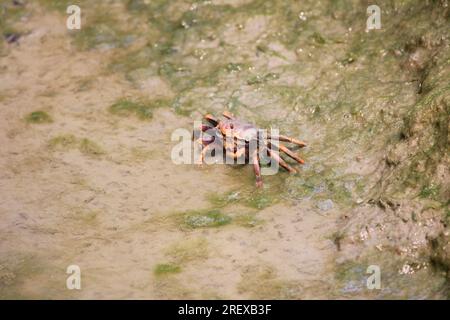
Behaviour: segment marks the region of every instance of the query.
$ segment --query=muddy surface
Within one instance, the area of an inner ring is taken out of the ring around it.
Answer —
[[[386,1],[381,3],[382,29],[366,31],[366,1],[282,1],[242,0],[193,1],[81,1],[81,30],[66,30],[66,1],[0,1],[0,146],[0,298],[73,298],[202,299],[237,298],[313,299],[317,298],[448,299],[450,191],[449,129],[450,107],[450,13],[448,1]],[[256,190],[251,166],[197,165],[176,165],[171,161],[172,132],[179,128],[192,129],[193,122],[208,112],[218,115],[225,109],[264,128],[272,127],[309,143],[300,152],[307,162],[295,176],[284,172],[264,177],[264,189]],[[66,289],[67,266],[79,265],[82,275],[82,290]],[[367,288],[368,266],[380,267],[381,289]]]

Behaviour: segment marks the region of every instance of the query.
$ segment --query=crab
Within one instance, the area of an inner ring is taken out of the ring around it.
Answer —
[[[197,162],[199,164],[203,163],[208,152],[215,152],[210,148],[222,148],[226,158],[231,158],[234,160],[243,159],[245,163],[252,163],[256,178],[256,187],[263,187],[260,160],[260,156],[268,156],[270,161],[274,161],[291,173],[298,172],[280,156],[279,150],[300,164],[304,164],[304,160],[291,150],[279,142],[286,142],[291,143],[301,148],[306,146],[305,142],[287,136],[281,135],[271,136],[270,134],[262,135],[263,131],[252,124],[238,119],[228,111],[223,112],[224,119],[219,119],[210,114],[205,115],[204,118],[208,124],[202,124],[194,134],[193,139],[201,145],[201,149],[200,156]],[[257,147],[251,149],[251,145]]]

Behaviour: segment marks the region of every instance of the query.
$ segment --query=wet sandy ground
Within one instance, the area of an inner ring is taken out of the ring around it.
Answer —
[[[283,196],[271,205],[256,209],[237,203],[228,204],[221,209],[234,219],[230,224],[211,228],[186,228],[179,216],[190,210],[206,210],[212,207],[211,194],[225,194],[239,190],[253,194],[253,175],[251,167],[238,169],[225,166],[174,165],[169,156],[174,143],[169,139],[176,128],[191,129],[194,118],[181,115],[166,108],[155,109],[152,120],[142,121],[133,117],[114,117],[108,111],[108,107],[122,97],[147,95],[151,98],[171,98],[174,94],[163,78],[153,76],[138,88],[119,75],[102,72],[112,55],[109,50],[81,51],[74,49],[65,27],[63,16],[37,8],[37,12],[21,23],[32,33],[22,36],[19,44],[12,44],[8,55],[0,58],[0,102],[2,114],[0,121],[0,297],[5,298],[75,298],[79,299],[134,298],[142,299],[179,298],[278,298],[297,299],[346,297],[350,280],[337,277],[336,260],[339,254],[336,237],[341,219],[351,211],[335,204],[323,211],[314,199],[293,200]],[[348,145],[348,159],[340,159],[343,173],[370,175],[383,154],[374,151],[369,157],[354,158],[364,154],[362,149],[353,150]],[[314,156],[324,132],[315,133],[315,126],[303,126],[303,133],[314,146],[308,152],[310,161],[331,159],[332,152]],[[82,274],[82,290],[66,289],[66,267],[74,264],[80,266]],[[62,136],[93,141],[96,145],[84,149],[76,144],[63,147],[52,145],[53,138]],[[47,111],[53,119],[52,123],[30,124],[23,120],[36,109]],[[275,189],[279,182],[291,178],[284,172],[277,177],[266,177],[266,189]],[[179,271],[159,274],[155,270],[161,263],[179,266]],[[238,223],[241,215],[249,215],[255,221],[250,224]],[[377,297],[374,293],[359,289],[357,297]],[[264,22],[262,18],[249,23],[255,27]],[[231,36],[231,41],[249,41]],[[287,60],[296,58],[286,51]],[[430,279],[428,275],[421,275],[419,280]],[[433,278],[439,288],[442,280]],[[282,62],[272,59],[273,67]],[[268,110],[269,116],[277,112]]]
[[[334,245],[326,236],[331,225],[323,222],[333,218],[308,213],[306,209],[279,204],[257,213],[267,224],[253,228],[226,226],[221,229],[184,231],[164,220],[175,212],[208,207],[204,197],[213,190],[224,192],[239,184],[227,175],[228,169],[222,166],[199,168],[188,165],[174,165],[170,159],[172,144],[169,137],[174,129],[192,127],[190,120],[181,118],[166,110],[159,110],[149,124],[127,119],[114,120],[105,110],[118,96],[132,95],[133,89],[114,77],[96,77],[89,91],[79,91],[79,83],[83,78],[97,75],[103,59],[99,54],[72,52],[61,20],[50,14],[28,22],[33,34],[24,38],[8,57],[2,59],[2,90],[7,96],[3,99],[2,140],[1,214],[2,218],[1,255],[14,270],[11,275],[14,288],[2,291],[5,297],[46,298],[72,297],[81,298],[248,298],[262,293],[238,289],[239,285],[246,277],[249,268],[257,268],[255,276],[270,269],[275,280],[300,282],[302,287],[281,294],[287,297],[298,297],[316,281],[327,283],[321,279],[328,266],[324,263],[334,251]],[[155,265],[166,260],[165,251],[173,245],[199,240],[206,244],[204,255],[183,266],[183,273],[166,279],[154,279],[153,270]],[[101,144],[107,155],[91,158],[75,150],[52,152],[46,144],[51,138],[62,133],[86,137]],[[24,124],[23,118],[38,106],[44,106],[53,113],[54,123],[35,126]],[[72,292],[65,288],[65,269],[72,264],[79,265],[82,271],[82,291]],[[140,150],[143,158],[133,156],[133,150]],[[154,216],[161,216],[162,220],[153,220]],[[245,174],[251,177],[251,169]]]

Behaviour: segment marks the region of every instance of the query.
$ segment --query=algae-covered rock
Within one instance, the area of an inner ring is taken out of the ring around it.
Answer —
[[[431,247],[432,251],[431,260],[438,269],[444,270],[447,274],[447,276],[450,280],[450,230],[448,229],[443,232],[437,237],[430,242]]]
[[[427,76],[424,80],[422,87],[422,92],[418,97],[417,103],[413,105],[404,119],[404,123],[399,136],[399,141],[389,146],[387,162],[392,166],[392,178],[390,178],[385,192],[401,192],[405,188],[414,191],[422,197],[433,197],[444,203],[450,198],[450,115],[450,62],[450,50],[438,48],[439,52],[435,58],[436,66],[427,69]]]

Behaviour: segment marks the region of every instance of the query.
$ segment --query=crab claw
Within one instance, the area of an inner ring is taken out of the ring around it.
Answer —
[[[215,126],[217,126],[217,125],[219,122],[213,115],[209,114],[208,114],[204,116],[205,119]]]

